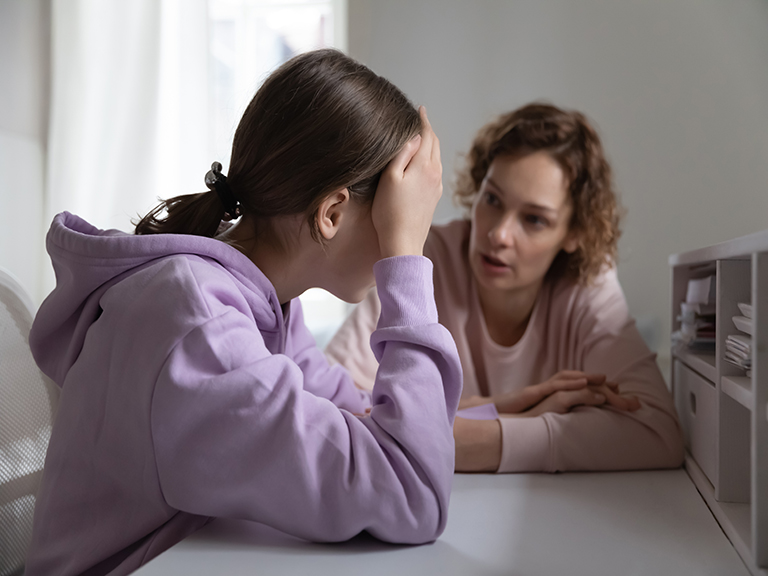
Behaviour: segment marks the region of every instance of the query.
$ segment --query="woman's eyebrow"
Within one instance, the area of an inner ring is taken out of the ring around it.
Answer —
[[[524,205],[529,208],[532,208],[541,211],[550,213],[556,215],[559,213],[559,209],[557,208],[545,205],[528,202],[527,201]],[[486,182],[490,183],[495,189],[503,193],[504,193],[504,189],[497,184],[492,178],[486,177]]]
[[[550,206],[541,205],[541,204],[530,203],[526,203],[525,206],[539,211],[546,212],[556,215],[559,213],[559,210]]]

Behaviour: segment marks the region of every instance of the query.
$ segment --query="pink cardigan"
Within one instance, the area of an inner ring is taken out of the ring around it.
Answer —
[[[484,388],[492,396],[544,381],[560,370],[569,369],[606,374],[608,379],[619,383],[621,393],[637,396],[643,406],[635,412],[624,412],[604,407],[579,407],[566,414],[547,413],[533,418],[500,416],[502,431],[502,456],[498,472],[635,469],[677,467],[683,460],[683,443],[673,403],[655,360],[635,327],[614,269],[606,270],[591,286],[583,287],[567,281],[543,284],[525,333],[519,342],[510,347],[499,346],[489,337],[480,308],[467,258],[469,221],[455,221],[443,226],[433,226],[424,252],[435,264],[435,295],[440,323],[447,327],[455,339],[464,371],[463,397],[479,395]],[[374,290],[354,311],[327,347],[326,353],[331,360],[346,366],[361,387],[371,388],[377,365],[368,343],[377,321],[380,307]],[[479,383],[478,373],[484,372],[486,383]],[[473,354],[471,342],[477,343]]]

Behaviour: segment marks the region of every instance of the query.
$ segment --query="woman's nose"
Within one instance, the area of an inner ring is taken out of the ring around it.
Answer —
[[[495,226],[489,231],[489,239],[494,247],[510,247],[514,242],[514,222],[513,218],[503,218],[497,222]]]

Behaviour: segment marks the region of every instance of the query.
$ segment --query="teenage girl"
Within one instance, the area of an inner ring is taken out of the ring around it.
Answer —
[[[479,130],[469,154],[467,170],[460,174],[455,198],[467,209],[467,218],[432,228],[424,252],[435,264],[435,291],[440,320],[455,337],[465,374],[461,407],[490,408],[485,419],[456,418],[456,469],[506,472],[626,469],[677,467],[683,460],[683,444],[673,404],[653,355],[643,341],[630,314],[614,268],[619,230],[619,210],[609,168],[597,133],[581,113],[535,103],[504,115]],[[326,349],[329,356],[349,369],[361,387],[371,387],[377,363],[365,346],[380,309],[374,292],[353,313]]]
[[[437,322],[430,261],[421,254],[442,186],[439,144],[423,110],[417,111],[397,87],[337,51],[322,50],[295,57],[270,76],[249,104],[235,134],[228,177],[216,163],[206,178],[210,191],[168,199],[138,222],[134,235],[97,229],[67,212],[55,217],[47,241],[58,284],[39,310],[29,340],[39,366],[62,388],[36,508],[27,574],[127,574],[216,516],[255,520],[302,538],[320,541],[345,540],[364,530],[386,541],[418,544],[436,539],[445,527],[454,461],[453,421],[462,386],[460,361],[450,333]],[[305,327],[297,295],[319,286],[348,301],[361,300],[375,281],[383,310],[371,343],[380,366],[371,395],[360,391],[343,368],[330,367]],[[239,215],[236,225],[221,223]]]

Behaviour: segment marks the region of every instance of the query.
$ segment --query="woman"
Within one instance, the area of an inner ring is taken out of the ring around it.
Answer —
[[[216,162],[206,178],[210,191],[169,199],[138,222],[135,235],[99,230],[67,212],[55,218],[47,242],[59,283],[38,312],[29,340],[36,362],[62,389],[36,509],[26,574],[127,574],[216,516],[254,520],[309,540],[346,540],[363,530],[390,542],[421,543],[435,539],[445,527],[455,454],[452,427],[461,387],[461,367],[450,333],[436,322],[431,263],[421,253],[442,188],[439,144],[426,119],[395,86],[337,51],[324,50],[298,56],[273,73],[255,95],[237,128],[228,178]],[[381,328],[373,335],[380,366],[372,397],[358,390],[345,370],[329,366],[304,325],[298,295],[309,287],[320,286],[349,301],[360,301],[375,281],[382,301]],[[229,228],[221,222],[240,215],[240,220]]]
[[[456,200],[469,211],[469,219],[432,227],[424,252],[435,264],[435,294],[440,320],[455,337],[465,375],[461,407],[491,408],[489,419],[455,419],[456,469],[508,472],[620,469],[674,467],[682,463],[683,448],[672,400],[651,354],[631,319],[614,267],[619,230],[619,210],[611,181],[611,173],[598,136],[583,115],[542,104],[533,104],[504,115],[480,129],[469,154],[467,168],[457,181]],[[373,292],[352,314],[325,350],[330,357],[348,368],[360,387],[369,387],[377,364],[365,345],[378,317],[378,303]]]

